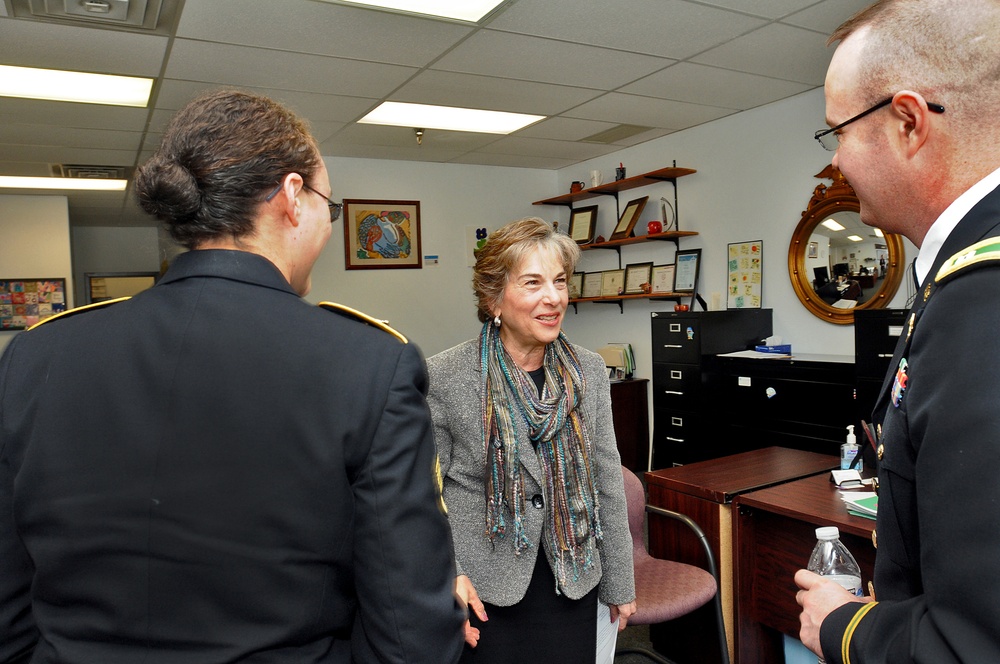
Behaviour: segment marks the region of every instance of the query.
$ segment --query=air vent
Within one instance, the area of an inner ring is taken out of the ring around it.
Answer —
[[[123,27],[142,28],[152,30],[156,28],[162,0],[26,0],[31,15],[35,18],[98,24]],[[22,15],[18,10],[18,5],[23,4],[23,0],[14,4],[15,15]]]
[[[651,127],[641,126],[626,124],[622,124],[617,126],[582,139],[581,142],[611,144],[639,134],[651,130]]]
[[[57,177],[86,178],[95,179],[127,179],[127,167],[120,167],[96,165],[63,165],[53,164],[51,167],[52,176]]]

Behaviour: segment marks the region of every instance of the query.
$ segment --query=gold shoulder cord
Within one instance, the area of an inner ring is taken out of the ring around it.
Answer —
[[[53,321],[71,316],[77,314],[98,309],[117,303],[125,301],[130,299],[130,297],[122,297],[95,303],[80,306],[54,315],[36,323],[29,328],[28,331],[32,330],[44,324],[50,323]]]
[[[408,339],[403,335],[388,325],[386,321],[376,319],[364,313],[338,303],[326,301],[317,304],[322,308],[350,317],[382,330],[394,336],[404,344],[408,344]]]

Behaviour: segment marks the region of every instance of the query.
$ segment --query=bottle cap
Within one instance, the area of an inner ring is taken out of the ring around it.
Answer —
[[[839,539],[839,528],[835,526],[828,526],[826,527],[820,527],[815,529],[816,536],[818,540],[830,540]]]

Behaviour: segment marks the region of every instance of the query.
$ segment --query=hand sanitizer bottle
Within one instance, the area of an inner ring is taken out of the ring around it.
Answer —
[[[856,442],[856,437],[854,433],[854,424],[847,426],[848,433],[845,442],[841,447],[841,469],[846,470],[852,468],[852,463],[859,473],[863,471],[863,459],[859,457],[860,452],[859,447]]]

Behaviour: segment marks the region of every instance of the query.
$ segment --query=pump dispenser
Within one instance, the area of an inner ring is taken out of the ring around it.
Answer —
[[[846,470],[853,467],[860,473],[863,469],[863,460],[859,456],[859,449],[854,432],[854,425],[847,425],[848,432],[845,443],[841,447],[841,469]]]

